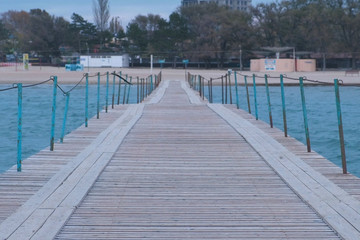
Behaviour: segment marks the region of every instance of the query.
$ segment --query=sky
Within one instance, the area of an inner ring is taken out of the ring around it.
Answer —
[[[90,22],[93,22],[93,16],[92,12],[93,0],[0,0],[0,14],[12,10],[20,11],[21,10],[28,11],[31,9],[37,8],[44,9],[52,15],[61,16],[70,21],[70,17],[74,12],[80,15]],[[181,0],[109,0],[111,17],[115,17],[119,16],[122,24],[124,28],[134,17],[140,14],[145,15],[149,13],[158,14],[164,18],[167,19],[170,14],[175,11],[181,5]],[[275,0],[252,0],[253,5],[260,3],[265,3],[272,2]]]

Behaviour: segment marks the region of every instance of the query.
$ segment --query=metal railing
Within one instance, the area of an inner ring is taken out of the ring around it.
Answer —
[[[259,120],[258,99],[257,84],[256,80],[260,78],[264,80],[269,121],[270,128],[274,127],[270,92],[268,78],[277,79],[280,81],[275,85],[279,85],[281,89],[281,100],[282,110],[283,128],[284,136],[288,138],[288,129],[286,109],[285,85],[284,80],[294,81],[295,85],[299,86],[300,91],[305,138],[306,140],[307,151],[311,153],[311,145],[308,118],[305,95],[304,82],[314,85],[319,85],[334,86],[336,104],[341,156],[343,173],[347,175],[347,166],[345,148],[345,144],[343,127],[341,107],[339,87],[342,83],[342,81],[334,78],[334,83],[308,79],[306,77],[292,78],[282,74],[278,77],[273,77],[267,74],[263,76],[258,76],[254,74],[248,75],[236,72],[232,73],[230,71],[219,77],[207,79],[200,75],[193,75],[189,72],[186,77],[191,88],[198,92],[201,98],[205,99],[205,85],[207,84],[208,91],[207,98],[210,104],[214,102],[214,83],[219,86],[221,86],[221,104],[233,104],[233,99],[232,92],[235,91],[235,102],[237,109],[240,109],[240,101],[239,88],[241,84],[245,87],[247,108],[246,110],[250,114],[255,114],[256,120]],[[255,113],[252,113],[251,108],[248,79],[252,77],[253,95],[253,101]],[[243,77],[243,81],[240,85],[239,77]],[[234,79],[234,84],[232,84],[232,75]]]
[[[17,171],[22,172],[22,165],[23,119],[23,89],[53,82],[52,99],[51,122],[50,145],[50,151],[54,151],[55,139],[56,116],[57,104],[57,90],[59,89],[65,98],[65,105],[60,138],[60,143],[63,143],[65,134],[71,93],[85,81],[84,123],[85,127],[88,127],[89,113],[89,78],[97,78],[96,115],[98,120],[100,117],[100,99],[101,77],[106,77],[105,113],[108,113],[109,101],[109,87],[110,89],[109,79],[111,74],[113,76],[112,89],[112,98],[111,107],[114,109],[116,95],[115,93],[116,87],[118,87],[117,96],[117,105],[121,105],[121,96],[122,98],[122,104],[129,104],[129,102],[131,87],[134,86],[132,79],[137,78],[137,96],[136,103],[141,103],[158,87],[161,81],[161,72],[157,75],[151,75],[145,78],[141,78],[122,74],[121,72],[117,73],[115,71],[112,73],[107,72],[102,74],[100,72],[94,75],[84,74],[82,78],[69,90],[65,91],[63,87],[58,84],[58,76],[51,76],[48,80],[33,84],[25,85],[22,83],[13,84],[12,87],[0,89],[0,93],[3,92],[17,89],[18,108],[17,121]]]

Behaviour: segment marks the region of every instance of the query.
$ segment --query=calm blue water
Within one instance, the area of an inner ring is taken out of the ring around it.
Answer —
[[[34,154],[50,145],[51,116],[52,108],[52,85],[42,85],[23,89],[23,141],[22,154],[24,159]],[[0,92],[0,110],[1,114],[0,121],[0,172],[5,171],[16,164],[17,158],[17,107],[17,89],[8,91]],[[79,86],[71,93],[70,100],[66,133],[68,133],[84,124],[85,114],[85,86]],[[55,135],[56,139],[60,139],[65,103],[65,97],[58,89],[56,119],[56,131]],[[89,117],[95,116],[97,109],[97,85],[89,85]],[[102,84],[101,91],[100,106],[105,106],[106,100],[106,87]],[[129,103],[135,103],[137,95],[136,87],[132,86],[130,93]],[[112,95],[112,88],[110,85],[109,92],[109,109],[111,109]],[[74,85],[65,85],[61,87],[66,91],[71,89]],[[0,85],[0,90],[12,86],[10,85]],[[121,96],[121,104],[123,99],[122,97],[124,89],[122,85]],[[117,94],[115,98],[115,103],[117,103]],[[118,90],[116,86],[116,95]]]
[[[306,101],[308,111],[309,125],[312,149],[324,156],[341,167],[341,162],[334,91],[332,86],[320,86],[318,87],[305,87]],[[51,122],[52,86],[46,85],[23,89],[23,159],[32,155],[49,146]],[[360,87],[341,87],[340,92],[341,97],[348,166],[350,172],[360,177],[360,138],[356,135],[360,134]],[[8,169],[16,164],[17,114],[17,89],[0,93],[0,111],[2,115],[0,119],[0,172]],[[287,108],[288,130],[290,135],[305,143],[304,125],[299,87],[285,87]],[[79,86],[71,94],[67,128],[67,134],[84,123],[84,112],[85,86]],[[280,86],[270,87],[270,89],[274,126],[282,130],[283,128]],[[259,86],[257,90],[259,118],[268,123],[268,110],[265,87]],[[56,140],[60,137],[65,101],[65,97],[58,91],[57,105]],[[92,84],[89,89],[89,116],[96,116],[97,86]],[[241,109],[247,109],[246,94],[244,86],[239,88]],[[214,102],[221,103],[221,87],[213,87]],[[136,88],[132,87],[130,98],[130,103],[136,103]],[[105,86],[101,86],[101,106],[105,106]],[[253,87],[249,87],[251,107],[254,115]],[[112,87],[109,91],[109,104],[111,104]],[[0,85],[0,89],[8,87],[10,85]],[[235,104],[235,93],[233,89],[233,101]],[[62,86],[66,90],[73,86]],[[207,96],[207,88],[205,91]]]
[[[334,87],[330,86],[315,86],[311,87],[305,87],[306,104],[308,112],[308,116],[311,144],[311,148],[339,166],[341,166],[341,158],[336,108]],[[360,87],[340,87],[341,108],[342,108],[348,172],[360,177],[360,139],[358,136],[360,133]],[[301,103],[300,88],[293,86],[287,86],[285,89],[288,129],[288,134],[306,144],[302,107]],[[281,95],[281,90],[279,86],[272,86],[270,90],[273,120],[274,126],[283,130],[283,125]],[[259,119],[269,123],[269,115],[265,86],[257,86],[257,93]],[[240,100],[240,108],[248,111],[245,87],[241,86],[239,90]],[[221,103],[221,87],[214,87],[213,92],[214,102]],[[253,91],[252,85],[249,90],[252,114],[255,115]],[[233,103],[236,104],[235,92],[233,88]],[[205,88],[205,95],[208,96],[208,90]]]

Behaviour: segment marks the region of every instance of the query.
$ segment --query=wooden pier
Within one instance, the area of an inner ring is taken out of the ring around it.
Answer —
[[[351,175],[343,175],[342,170],[315,152],[307,153],[305,146],[292,138],[285,138],[280,130],[270,128],[264,123],[256,120],[250,115],[230,105],[210,104],[202,100],[182,81],[163,81],[158,89],[143,104],[118,106],[107,114],[103,113],[100,119],[90,119],[89,128],[81,127],[67,136],[63,144],[57,143],[53,153],[46,149],[24,161],[22,173],[17,173],[15,167],[0,176],[0,239],[360,239],[360,179]]]

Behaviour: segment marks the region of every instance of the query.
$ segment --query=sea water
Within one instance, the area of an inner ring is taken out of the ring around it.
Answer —
[[[311,144],[312,149],[341,167],[341,158],[334,88],[330,86],[305,87],[306,106],[308,111],[308,116]],[[49,146],[51,125],[52,89],[51,85],[41,85],[35,87],[23,89],[23,144],[22,153],[24,159]],[[360,131],[360,87],[340,87],[341,107],[342,108],[348,171],[360,177]],[[0,92],[0,172],[4,171],[16,164],[17,155],[16,151],[17,133],[17,89],[4,92]],[[304,124],[301,101],[300,90],[298,86],[286,86],[285,90],[288,130],[290,135],[305,144]],[[85,117],[85,86],[80,86],[71,93],[66,133],[70,132],[83,124]],[[281,100],[281,90],[279,86],[271,86],[270,91],[274,127],[283,129],[282,107]],[[257,94],[259,119],[269,123],[268,107],[265,87],[257,86]],[[65,103],[65,97],[58,90],[55,139],[60,138]],[[96,115],[97,107],[97,85],[89,85],[89,117]],[[248,110],[245,87],[241,86],[239,90],[240,108]],[[221,103],[221,87],[213,87],[214,102]],[[100,107],[105,105],[106,87],[101,85]],[[135,103],[137,92],[134,85],[130,92],[129,103]],[[251,109],[253,114],[255,113],[253,88],[249,87]],[[111,105],[112,93],[111,85],[109,91],[109,105]],[[233,103],[236,104],[234,87],[232,91]],[[65,92],[73,86],[63,86]],[[10,86],[8,85],[0,85],[0,90]],[[121,93],[121,104],[123,99],[123,87]],[[117,104],[117,94],[114,100]],[[206,96],[209,90],[205,89]]]
[[[28,88],[23,88],[23,106],[22,133],[23,137],[22,148],[22,160],[36,153],[50,145],[51,121],[52,114],[53,88],[51,85],[41,85]],[[0,92],[0,111],[1,115],[0,120],[0,172],[5,171],[17,163],[17,134],[18,100],[17,89]],[[66,130],[66,134],[81,126],[85,121],[85,86],[80,85],[71,92],[69,106]],[[56,124],[55,139],[58,141],[60,137],[62,128],[66,98],[59,89],[57,93]],[[89,85],[89,119],[97,114],[97,85]],[[105,85],[101,85],[100,90],[100,112],[106,104],[106,89]],[[132,86],[130,92],[129,103],[135,103],[137,98],[137,93],[136,86]],[[108,99],[109,107],[111,110],[112,98],[112,86],[110,86]],[[122,85],[120,97],[120,103],[123,103],[124,85]],[[60,86],[66,91],[71,89],[73,85]],[[116,91],[115,104],[117,104],[118,98],[118,88],[116,85]],[[0,89],[11,87],[11,85],[0,85]]]
[[[312,149],[325,157],[337,165],[341,167],[341,157],[338,125],[335,94],[334,86],[308,86],[304,88],[305,94],[311,145]],[[343,123],[347,162],[347,167],[349,172],[360,177],[360,140],[359,136],[360,132],[360,87],[349,87],[341,86],[340,91],[341,107],[343,118]],[[301,96],[299,86],[285,86],[285,94],[287,121],[289,135],[306,144]],[[274,127],[283,130],[283,119],[281,95],[281,90],[280,86],[269,86],[271,107]],[[256,91],[258,106],[258,111],[259,119],[269,123],[269,113],[266,89],[264,86],[257,86]],[[239,87],[239,101],[241,109],[248,111],[248,109],[245,86]],[[220,85],[213,88],[213,99],[214,103],[222,103],[222,89]],[[249,90],[251,110],[252,114],[255,115],[254,97],[254,90],[252,86],[249,86]],[[233,86],[232,93],[233,104],[236,104],[235,88]],[[208,97],[208,90],[206,87],[204,96]],[[230,96],[228,92],[228,103]]]

